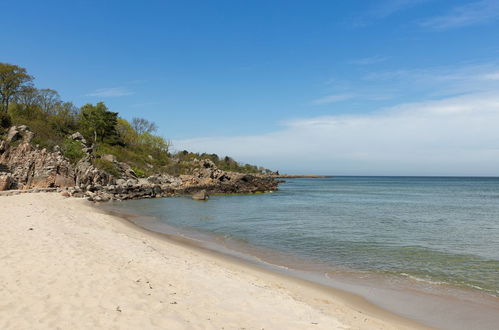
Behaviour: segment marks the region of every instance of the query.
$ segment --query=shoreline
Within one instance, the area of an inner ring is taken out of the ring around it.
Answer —
[[[0,280],[3,298],[0,307],[0,328],[29,328],[36,324],[38,328],[70,327],[77,328],[99,327],[106,328],[113,326],[149,328],[225,328],[274,329],[332,329],[337,328],[380,329],[425,328],[416,322],[385,312],[361,298],[335,291],[325,290],[322,286],[268,272],[231,259],[175,242],[160,235],[141,228],[125,219],[103,213],[86,200],[68,199],[54,193],[40,193],[3,197],[0,206],[0,219],[3,229],[0,233]]]
[[[115,211],[92,205],[99,211],[109,215],[133,229],[158,238],[187,249],[193,250],[207,258],[214,258],[225,263],[231,264],[251,271],[258,275],[264,274],[274,280],[283,281],[289,286],[298,286],[302,289],[306,289],[318,296],[313,298],[308,296],[307,303],[314,305],[319,308],[323,308],[322,304],[318,304],[317,299],[321,300],[332,299],[337,302],[344,304],[362,314],[368,315],[395,326],[410,329],[431,329],[433,328],[417,321],[397,314],[369,301],[360,295],[352,292],[322,284],[317,282],[282,272],[274,268],[280,265],[269,264],[270,267],[263,267],[262,264],[249,262],[250,261],[237,256],[219,251],[204,245],[206,242],[189,237],[156,231],[140,226],[131,219],[139,216],[138,215]]]
[[[340,296],[347,301],[352,301],[357,304],[361,298],[364,311],[374,308],[376,315],[385,314],[413,322],[418,326],[459,329],[477,328],[484,329],[494,329],[492,325],[499,321],[499,306],[497,297],[484,292],[465,287],[456,286],[450,283],[438,283],[394,274],[362,273],[352,270],[325,272],[323,268],[310,271],[305,268],[296,268],[293,262],[282,263],[288,257],[297,257],[278,254],[273,259],[261,258],[263,254],[254,254],[262,247],[254,247],[249,251],[247,246],[226,245],[210,234],[197,233],[189,229],[182,229],[173,225],[136,220],[142,218],[156,219],[155,217],[133,213],[126,214],[118,208],[121,203],[117,203],[118,209],[110,210],[107,203],[100,208],[124,219],[140,229],[176,242],[186,245],[190,248],[199,249],[204,253],[212,254],[266,272],[300,281],[329,290],[333,296]]]

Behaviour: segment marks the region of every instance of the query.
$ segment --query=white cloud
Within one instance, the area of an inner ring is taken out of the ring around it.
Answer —
[[[329,95],[312,101],[313,104],[317,104],[318,105],[331,103],[343,101],[351,99],[355,97],[355,95],[351,94],[332,94],[334,95]]]
[[[442,95],[471,93],[493,91],[499,90],[499,63],[475,63],[466,65],[456,66],[438,67],[419,69],[404,69],[392,71],[374,71],[363,76],[361,79],[366,82],[375,82],[378,89],[388,88],[394,93],[398,90],[400,94],[408,95],[412,93],[427,93],[426,97],[444,96]]]
[[[118,97],[130,95],[134,94],[134,92],[122,87],[115,87],[111,88],[106,88],[98,89],[93,92],[86,94],[86,96],[97,97]]]
[[[431,18],[421,22],[422,26],[440,30],[455,28],[474,25],[485,24],[495,20],[499,19],[499,0],[482,0],[453,8],[448,14]]]
[[[347,116],[329,116],[287,121],[282,129],[264,135],[190,139],[174,141],[175,148],[230,155],[241,161],[254,163],[282,171],[295,172],[314,172],[327,174],[378,175],[499,175],[499,131],[496,126],[499,121],[499,93],[477,93],[468,95],[431,101],[400,105],[369,115]]]
[[[483,75],[483,79],[490,80],[499,80],[499,72],[494,72],[496,73],[491,73]]]

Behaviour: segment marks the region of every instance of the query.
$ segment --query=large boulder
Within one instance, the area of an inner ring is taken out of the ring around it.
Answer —
[[[195,200],[202,200],[202,201],[210,199],[209,198],[209,197],[206,191],[207,190],[202,190],[197,192],[196,191],[193,195],[192,193],[192,199]]]
[[[86,140],[80,132],[75,132],[77,133],[71,134],[69,138],[76,141],[80,141],[82,144],[87,145],[87,141]]]

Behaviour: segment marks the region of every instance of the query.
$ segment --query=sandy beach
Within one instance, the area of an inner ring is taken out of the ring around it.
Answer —
[[[375,308],[361,298],[343,295],[236,262],[170,241],[141,229],[117,217],[100,212],[87,200],[66,198],[54,193],[40,193],[0,197],[0,329],[86,329],[90,328],[111,329],[383,329],[419,328],[417,324]]]

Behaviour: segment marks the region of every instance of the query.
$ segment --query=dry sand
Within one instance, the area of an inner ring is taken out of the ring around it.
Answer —
[[[372,308],[360,299],[345,299],[328,291],[219,257],[169,241],[133,226],[118,218],[100,212],[85,200],[67,199],[55,193],[41,193],[0,197],[0,329],[150,329],[154,328],[167,329],[396,329],[418,327],[412,323]]]

